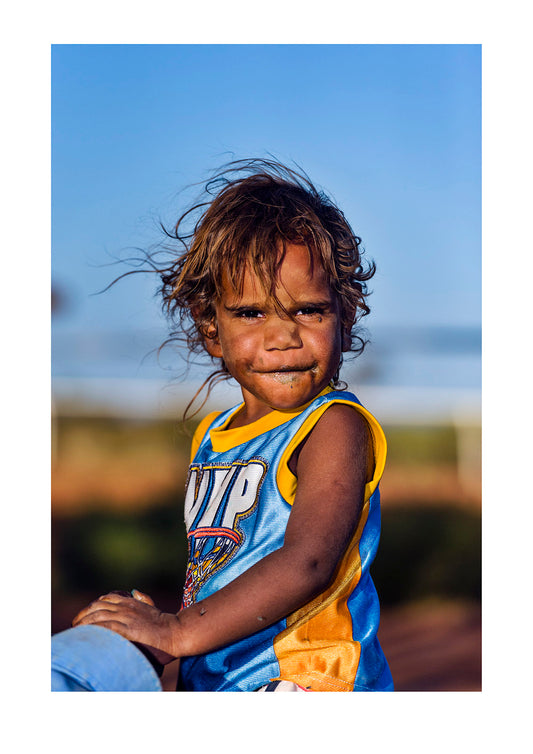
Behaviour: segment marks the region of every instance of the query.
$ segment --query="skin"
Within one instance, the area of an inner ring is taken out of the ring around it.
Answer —
[[[129,639],[151,648],[159,661],[165,663],[174,658],[204,653],[247,636],[293,612],[326,588],[361,516],[365,483],[372,472],[367,424],[360,414],[346,405],[335,404],[328,408],[289,463],[299,481],[282,548],[270,554],[218,592],[176,614],[164,613],[157,609],[150,598],[137,592],[135,598],[111,593],[100,598],[81,611],[73,621],[73,626],[94,623],[114,630]],[[289,314],[279,313],[253,273],[246,271],[241,298],[225,281],[223,297],[216,303],[216,317],[206,340],[207,351],[223,359],[229,371],[241,386],[244,404],[230,426],[244,426],[275,410],[294,409],[313,399],[330,382],[337,369],[346,338],[341,329],[338,303],[319,262],[310,269],[308,252],[305,246],[289,245],[280,272],[276,293]],[[323,449],[328,448],[326,464]]]
[[[244,276],[242,295],[231,289],[228,280],[224,280],[224,294],[216,306],[216,320],[209,331],[206,346],[211,355],[223,359],[228,370],[240,385],[245,405],[232,426],[245,425],[258,419],[274,409],[294,409],[310,401],[327,386],[337,369],[340,359],[343,342],[338,301],[329,287],[326,275],[320,264],[316,264],[310,269],[308,249],[303,246],[292,244],[287,249],[275,294],[288,313],[279,312],[253,273],[247,270]]]

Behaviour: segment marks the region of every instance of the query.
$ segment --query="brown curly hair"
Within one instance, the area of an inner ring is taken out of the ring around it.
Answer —
[[[366,282],[375,274],[374,262],[363,267],[361,239],[355,235],[341,210],[321,191],[316,188],[305,173],[293,170],[276,161],[255,158],[230,162],[214,175],[205,186],[206,198],[184,213],[171,230],[162,226],[167,237],[181,244],[180,253],[176,254],[175,245],[166,248],[173,256],[173,262],[164,269],[158,269],[162,282],[159,292],[163,299],[163,308],[173,328],[164,345],[185,338],[190,354],[205,353],[205,339],[213,336],[216,301],[221,298],[223,273],[228,276],[236,291],[242,290],[245,268],[251,269],[270,293],[276,305],[283,309],[275,294],[278,272],[285,253],[285,244],[297,242],[308,246],[311,261],[319,259],[338,298],[343,331],[348,337],[351,351],[360,355],[366,343],[357,326],[358,320],[369,313]],[[219,360],[218,369],[210,375],[198,393],[208,384],[208,394],[216,381],[230,376],[223,362]],[[183,228],[192,221],[193,225],[189,232]],[[338,370],[334,382],[338,384]]]

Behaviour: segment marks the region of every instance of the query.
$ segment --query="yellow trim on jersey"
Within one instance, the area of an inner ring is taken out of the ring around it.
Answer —
[[[191,445],[190,462],[192,462],[200,444],[206,432],[208,427],[221,412],[222,411],[214,411],[205,416],[200,422],[194,433]]]
[[[277,474],[277,481],[280,492],[291,505],[294,501],[297,479],[287,466],[293,452],[312,429],[328,407],[337,403],[345,403],[361,413],[367,421],[371,432],[374,455],[374,471],[372,480],[365,485],[364,503],[360,521],[340,562],[330,586],[313,600],[287,617],[287,628],[274,639],[274,648],[280,667],[279,679],[288,680],[319,691],[353,691],[360,655],[360,643],[353,639],[352,617],[347,605],[348,599],[359,582],[362,573],[359,543],[368,518],[371,496],[376,489],[384,469],[386,454],[386,441],[384,433],[377,421],[364,407],[350,401],[339,399],[323,405],[309,417],[292,439],[283,454]]]
[[[304,607],[288,616],[286,629],[275,638],[274,647],[280,670],[280,679],[293,681],[317,691],[353,691],[360,657],[360,643],[353,639],[352,617],[346,602],[361,578],[361,563],[359,551],[359,542],[369,514],[369,502],[366,500],[358,527],[338,567],[334,578],[328,588]]]
[[[214,452],[224,452],[249,441],[260,435],[269,431],[289,421],[303,412],[317,396],[312,400],[296,409],[284,411],[280,410],[273,410],[257,420],[241,427],[227,429],[228,426],[245,404],[240,404],[226,419],[221,426],[209,431]],[[198,427],[193,438],[193,452],[191,452],[191,459],[193,458],[209,425],[221,412],[213,412],[204,418]],[[319,395],[331,392],[329,385]]]
[[[291,505],[294,501],[297,484],[297,479],[288,466],[291,457],[298,446],[312,430],[325,411],[331,406],[337,404],[346,404],[358,411],[366,420],[371,432],[374,458],[374,471],[372,479],[365,485],[365,501],[368,500],[377,487],[384,470],[386,455],[386,439],[381,427],[375,418],[363,406],[348,400],[336,399],[321,406],[309,416],[292,438],[282,456],[277,472],[276,479],[279,491],[285,500]]]

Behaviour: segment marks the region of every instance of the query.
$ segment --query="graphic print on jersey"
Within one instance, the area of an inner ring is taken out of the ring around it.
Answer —
[[[212,575],[229,562],[241,546],[244,540],[238,521],[252,514],[257,505],[261,484],[269,466],[263,458],[253,458],[248,461],[236,461],[226,464],[194,464],[190,466],[185,499],[185,516],[189,553],[183,597],[183,608],[193,604],[200,589]]]

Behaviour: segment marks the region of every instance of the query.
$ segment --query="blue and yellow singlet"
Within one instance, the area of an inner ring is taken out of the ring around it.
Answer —
[[[251,424],[233,429],[225,429],[241,406],[207,416],[200,424],[193,439],[185,502],[185,515],[189,552],[183,603],[186,607],[216,592],[270,553],[281,548],[298,481],[288,466],[292,453],[312,429],[327,408],[335,403],[348,404],[364,416],[370,429],[375,463],[373,476],[366,486],[361,519],[328,588],[310,602],[285,618],[243,639],[206,654],[184,658],[180,661],[180,688],[192,691],[252,691],[274,679],[292,681],[307,689],[321,691],[392,691],[393,685],[388,666],[376,636],[379,623],[379,602],[369,571],[379,541],[380,527],[379,483],[385,463],[386,441],[380,425],[351,393],[327,388],[310,403],[292,412],[274,411]]]

